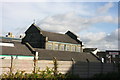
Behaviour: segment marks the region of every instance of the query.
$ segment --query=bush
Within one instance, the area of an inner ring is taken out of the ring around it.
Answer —
[[[78,80],[76,79],[80,77],[74,75],[68,74],[63,74],[59,73],[56,75],[54,75],[54,70],[47,67],[46,66],[46,70],[44,70],[40,71],[39,69],[35,72],[37,73],[30,73],[32,74],[26,73],[24,72],[26,71],[17,71],[16,73],[12,73],[8,72],[9,73],[3,74],[1,75],[2,79],[3,80],[9,80],[7,79],[11,80],[15,79],[20,80],[37,80],[35,79],[44,80],[74,80],[72,79]]]
[[[51,69],[47,67],[46,68],[46,69],[41,71],[40,69],[39,71],[39,67],[37,70],[35,74],[34,72],[30,74],[31,73],[25,73],[25,71],[18,71],[15,73],[11,73],[9,72],[5,74],[2,74],[0,77],[2,77],[2,80],[9,80],[7,79],[12,80],[16,79],[19,80],[39,80],[37,79],[42,80],[120,80],[120,74],[116,72],[107,73],[103,74],[97,74],[93,76],[94,77],[87,79],[89,78],[81,78],[77,75],[67,74],[58,73],[57,75],[55,74],[54,73],[54,69],[55,68]]]

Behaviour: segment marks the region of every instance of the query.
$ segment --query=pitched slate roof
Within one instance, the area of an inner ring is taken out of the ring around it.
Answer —
[[[99,60],[90,53],[86,53],[74,52],[64,51],[60,51],[48,50],[35,48],[35,50],[39,52],[39,60],[53,60],[53,57],[56,57],[58,59],[56,60],[67,61],[71,61],[72,58],[76,61],[86,62],[86,58],[87,59],[91,62],[101,62]]]
[[[87,48],[83,49],[83,52],[89,52],[94,51],[98,48]]]
[[[31,31],[34,30],[32,31],[36,31],[37,33],[37,29],[40,33],[41,34],[46,37],[48,37],[48,40],[51,41],[62,42],[67,43],[80,44],[75,40],[71,38],[71,37],[66,34],[62,34],[58,33],[45,31],[40,29],[37,25],[33,24],[28,28],[28,31],[27,29],[26,34],[27,32],[34,33]],[[31,29],[33,30],[31,30],[29,29]]]
[[[96,53],[98,54],[96,55],[101,56],[106,56],[106,52],[105,51],[101,51]]]
[[[34,56],[28,48],[23,44],[20,43],[22,42],[14,41],[13,39],[13,41],[10,39],[3,39],[5,40],[0,39],[2,42],[3,44],[3,42],[8,43],[13,43],[14,45],[14,47],[4,46],[0,46],[2,50],[2,52],[0,52],[0,55],[16,55],[29,56]]]
[[[2,55],[16,55],[29,56],[34,56],[28,48],[24,45],[20,43],[14,43],[15,47],[2,46]]]
[[[66,34],[54,33],[53,32],[41,31],[43,35],[44,36],[48,37],[48,40],[51,41],[63,42],[68,43],[78,44],[78,42],[73,39]]]

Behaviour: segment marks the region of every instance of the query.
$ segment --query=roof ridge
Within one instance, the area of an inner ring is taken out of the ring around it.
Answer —
[[[41,30],[42,31],[52,33],[56,34],[65,35],[65,34],[54,32],[47,31]]]

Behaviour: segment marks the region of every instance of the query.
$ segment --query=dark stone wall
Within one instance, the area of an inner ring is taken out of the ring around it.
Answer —
[[[35,24],[33,24],[26,30],[25,34],[35,33],[39,32],[40,34],[40,28],[38,26],[37,28]]]
[[[40,31],[36,26],[32,25],[31,25],[25,33],[26,35],[22,40],[22,42],[23,44],[27,42],[34,48],[45,48],[45,45],[46,37],[44,37],[41,33],[40,35]]]

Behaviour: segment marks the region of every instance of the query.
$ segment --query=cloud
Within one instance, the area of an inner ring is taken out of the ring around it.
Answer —
[[[103,6],[99,8],[98,7],[97,13],[102,14],[107,13],[109,9],[113,7],[114,6],[113,3],[109,2],[111,3],[108,3]]]
[[[106,33],[104,32],[95,33],[91,32],[89,32],[83,36],[81,35],[80,39],[81,37],[82,41],[86,42],[91,41],[99,41],[103,39],[105,36],[106,38]],[[98,36],[99,36],[99,37],[98,38]]]
[[[114,23],[117,24],[118,22],[117,18],[118,19],[117,17],[113,17],[109,15],[106,16],[97,16],[90,19],[92,20],[89,20],[93,23],[104,22],[110,23]]]
[[[87,29],[91,27],[93,24],[102,23],[102,22],[105,23],[111,23],[115,24],[118,23],[114,21],[117,19],[111,16],[100,16],[86,17],[88,18],[82,17],[78,15],[74,12],[70,12],[68,13],[55,15],[47,17],[39,21],[37,21],[37,25],[40,26],[41,29],[49,31],[58,32],[64,32],[68,30],[72,30],[72,31],[77,33]]]
[[[34,19],[39,20],[43,20],[47,19],[44,17],[60,14],[65,14],[67,12],[78,12],[79,15],[87,15],[90,13],[87,11],[85,11],[86,7],[86,5],[82,5],[82,3],[76,3],[72,4],[74,3],[56,3],[52,2],[46,3],[42,2],[44,3],[33,3],[27,2],[29,3],[22,3],[16,2],[14,3],[3,3],[2,6],[2,10],[3,8],[2,12],[3,14],[1,18],[2,18],[3,23],[2,27],[4,28],[3,31],[4,29],[3,33],[4,31],[3,35],[4,35],[9,31],[14,33],[12,34],[16,34],[18,33],[16,32],[20,32],[18,28],[24,28],[22,29],[28,28],[28,25],[32,23]],[[57,26],[62,28],[60,29],[65,31],[63,27],[61,27],[61,25],[59,25]],[[43,26],[46,25],[44,26],[48,26],[51,24],[43,24]],[[64,25],[67,26],[69,25]],[[73,4],[77,4],[75,5]],[[16,30],[17,28],[17,31]]]
[[[50,3],[28,3],[21,3],[15,2],[17,3],[3,3],[3,13],[2,17],[3,23],[4,33],[8,32],[8,30],[16,34],[18,30],[19,33],[19,28],[27,29],[29,24],[31,24],[32,23],[34,19],[38,20],[40,27],[44,29],[49,31],[60,32],[64,32],[68,30],[72,30],[77,33],[80,31],[84,30],[88,28],[94,24],[102,22],[106,22],[115,23],[117,22],[117,18],[112,17],[111,15],[107,16],[99,16],[85,17],[87,16],[91,16],[91,12],[93,12],[93,10],[89,10],[90,5],[84,5],[87,3],[54,3],[48,2]],[[13,28],[11,30],[10,26],[11,27]],[[14,29],[18,29],[17,31]],[[10,27],[8,27],[9,25]],[[58,28],[59,26],[59,30]]]
[[[83,31],[91,28],[92,26],[93,25],[99,23],[110,23],[117,24],[118,22],[118,18],[113,16],[112,14],[110,15],[104,13],[108,13],[109,9],[110,9],[113,7],[113,3],[108,3],[101,7],[100,8],[98,4],[95,9],[90,7],[93,5],[89,5],[89,3],[85,4],[87,3],[81,4],[83,3],[53,3],[43,3],[19,3],[15,2],[17,3],[3,3],[2,22],[4,30],[4,34],[9,31],[13,32],[13,34],[19,34],[26,30],[33,21],[35,19],[37,20],[36,24],[42,28],[43,30],[55,32],[59,32],[63,33],[67,31],[68,30],[70,30],[76,34],[78,34]],[[100,48],[107,47],[112,46],[110,47],[114,47],[116,45],[112,45],[118,41],[112,41],[112,37],[114,40],[116,34],[113,32],[109,35],[108,35],[104,32],[94,33],[90,32],[92,33],[84,34],[84,36],[80,35],[80,39],[84,39],[81,41],[84,41],[87,45],[92,46],[98,47],[98,49],[100,44]],[[97,10],[97,14],[93,12],[95,12],[97,7],[99,7]],[[103,45],[101,44],[106,43]],[[100,4],[101,6],[101,3]]]
[[[116,41],[120,40],[120,37],[117,37],[120,35],[119,31],[120,33],[120,28],[117,29],[110,34],[105,37],[106,41],[113,42],[111,41]]]
[[[85,45],[85,47],[95,47],[101,50],[110,49],[114,50],[115,49],[119,49],[120,45],[119,43],[120,41],[120,37],[117,36],[120,35],[119,31],[120,33],[120,28],[118,29],[117,29],[110,34],[109,35],[103,32],[95,33],[88,33],[84,35],[81,35],[81,39]]]

